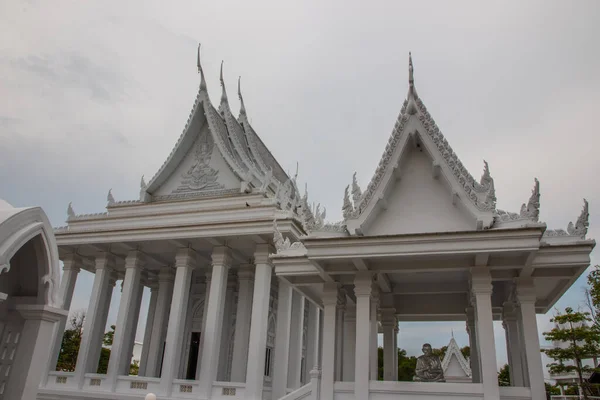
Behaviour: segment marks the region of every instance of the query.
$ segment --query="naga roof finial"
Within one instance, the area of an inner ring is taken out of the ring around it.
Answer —
[[[409,86],[412,88],[414,85],[413,64],[412,61],[412,56],[410,51],[409,53]]]
[[[201,65],[200,50],[201,45],[199,42],[198,46],[197,57],[197,62],[198,74],[199,72],[201,76],[200,89],[202,90],[206,90],[206,83],[203,70]]]
[[[240,114],[246,114],[246,111],[243,99],[241,92],[241,75],[238,79],[238,94],[240,102]]]
[[[228,102],[227,97],[224,80],[223,75],[223,62],[224,64],[223,60],[221,63],[220,74],[220,81],[222,89],[222,93],[221,102]]]
[[[416,95],[416,91],[414,87],[414,78],[413,69],[412,56],[410,51],[409,54],[409,85],[408,100],[407,111],[409,115],[413,115],[417,114],[418,110],[417,106],[415,102]]]

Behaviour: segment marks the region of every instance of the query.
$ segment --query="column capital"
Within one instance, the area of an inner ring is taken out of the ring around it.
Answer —
[[[472,295],[491,295],[493,289],[490,271],[488,267],[475,267],[470,269],[470,290]]]
[[[141,251],[137,250],[132,250],[128,252],[128,253],[125,260],[125,269],[132,268],[141,268],[143,265],[144,259],[144,255]]]
[[[74,253],[71,253],[66,255],[62,261],[63,261],[63,271],[72,271],[79,272],[81,266],[83,262],[80,256]]]
[[[508,301],[503,303],[503,307],[502,314],[503,323],[509,321],[516,321],[518,317],[518,307],[516,303],[512,301]]]
[[[211,255],[212,265],[221,265],[230,266],[232,260],[230,250],[228,247],[222,246],[214,247]]]
[[[397,309],[388,307],[389,308],[382,308],[380,309],[381,315],[381,320],[382,326],[386,326],[393,325],[397,324],[396,317],[396,310]]]
[[[195,267],[196,261],[196,253],[192,248],[186,247],[188,248],[179,248],[176,253],[175,260],[175,267],[187,267],[191,268]]]
[[[243,264],[245,265],[241,265],[237,272],[238,281],[252,281],[254,278],[254,266],[251,264]]]
[[[536,299],[536,295],[534,283],[532,278],[514,278],[515,286],[515,292],[516,298],[519,304],[528,303],[535,303]]]
[[[357,297],[362,296],[370,297],[372,293],[374,285],[373,283],[373,279],[372,275],[368,272],[359,272],[355,275],[354,284],[354,292]]]
[[[166,282],[174,282],[175,276],[174,272],[172,268],[168,266],[164,266],[160,268],[158,275],[158,281],[159,283]]]
[[[335,282],[328,282],[323,285],[323,295],[322,300],[324,306],[330,306],[332,305],[337,307],[338,305],[340,293],[340,284]]]
[[[255,249],[254,254],[255,265],[256,264],[271,264],[271,261],[269,257],[270,250],[270,246],[267,244],[258,244]]]
[[[115,258],[112,254],[104,252],[103,252],[98,254],[95,258],[95,270],[100,270],[105,269],[111,271],[113,271],[115,264]]]

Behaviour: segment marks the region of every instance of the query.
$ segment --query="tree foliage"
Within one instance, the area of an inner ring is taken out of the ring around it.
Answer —
[[[563,343],[565,345],[542,350],[547,356],[555,361],[547,365],[552,374],[576,373],[579,384],[583,389],[584,398],[587,399],[589,389],[587,380],[582,375],[593,373],[597,369],[583,364],[583,360],[589,359],[594,357],[600,352],[600,336],[597,330],[590,322],[593,322],[589,312],[574,312],[572,308],[567,307],[563,313],[555,316],[551,321],[557,324],[551,331],[542,333],[547,341]]]
[[[498,382],[499,386],[510,386],[510,374],[509,365],[505,364],[500,370],[498,374]]]
[[[60,371],[73,372],[75,369],[77,358],[83,332],[83,326],[85,318],[85,311],[74,311],[69,318],[69,327],[65,331],[63,337],[56,367],[56,370]]]
[[[597,265],[593,267],[593,270],[588,274],[587,280],[589,287],[585,289],[586,299],[586,304],[590,310],[590,315],[592,319],[594,327],[600,332],[600,266]]]

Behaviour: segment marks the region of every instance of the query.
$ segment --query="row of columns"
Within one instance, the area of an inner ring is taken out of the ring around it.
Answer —
[[[140,368],[140,375],[160,377],[161,395],[170,396],[173,380],[178,377],[183,348],[186,313],[189,301],[192,273],[197,267],[195,252],[189,248],[178,249],[175,259],[175,274],[168,266],[160,270],[158,284],[151,286],[151,295]],[[245,395],[250,399],[262,398],[272,267],[268,259],[268,245],[258,245],[255,254],[255,268],[242,270],[238,274],[240,300],[237,305],[236,334],[234,343],[231,381],[246,382]],[[202,336],[199,382],[201,398],[210,398],[213,383],[217,378],[223,327],[225,296],[231,259],[227,247],[218,247],[213,250],[210,284],[207,288]],[[97,256],[95,262],[95,275],[74,376],[79,389],[83,388],[86,373],[96,373],[114,285],[118,278],[115,272],[115,260],[113,255],[104,253]],[[125,262],[125,273],[106,381],[113,392],[116,387],[118,376],[127,375],[134,342],[143,290],[143,253],[133,250],[127,256]],[[74,254],[65,258],[61,294],[66,310],[70,305],[81,260]],[[57,334],[53,349],[53,357],[50,362],[52,369],[56,364],[62,336]],[[310,325],[315,338],[319,329],[318,314],[314,308]],[[311,362],[316,363],[316,343],[311,346]],[[248,360],[252,360],[253,368],[246,368]],[[56,329],[62,333],[65,324]],[[304,300],[297,305],[304,307]],[[300,374],[299,366],[294,375]],[[297,340],[301,345],[302,335]]]
[[[369,398],[369,380],[377,380],[377,370],[374,366],[373,359],[377,360],[377,312],[380,311],[384,340],[384,380],[396,381],[398,372],[398,324],[392,299],[385,296],[380,296],[369,272],[358,272],[355,277],[354,285],[355,305],[345,304],[346,294],[338,283],[324,283],[323,304],[323,359],[321,381],[321,400],[334,399],[334,381],[354,381],[355,398]],[[512,386],[530,387],[533,400],[545,400],[545,392],[535,310],[535,293],[532,279],[516,279],[514,298],[505,304],[503,318],[506,330]],[[492,283],[490,271],[485,266],[471,269],[470,284],[470,303],[466,310],[467,326],[470,340],[473,383],[482,383],[485,400],[499,400],[500,396],[497,378],[497,365],[492,312]],[[344,317],[340,318],[340,312],[345,312]]]

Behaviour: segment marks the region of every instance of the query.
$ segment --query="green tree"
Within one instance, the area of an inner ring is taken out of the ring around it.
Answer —
[[[600,336],[595,327],[589,324],[592,320],[590,313],[584,312],[574,312],[572,308],[567,307],[563,314],[556,315],[551,321],[558,325],[550,331],[543,333],[546,340],[552,342],[558,342],[566,344],[566,347],[559,347],[540,350],[555,361],[547,365],[550,372],[555,374],[566,373],[576,373],[578,378],[578,383],[583,389],[583,397],[587,400],[590,388],[586,379],[584,379],[583,374],[595,372],[596,368],[590,367],[583,364],[583,360],[590,359],[599,353],[600,347]]]
[[[102,346],[97,371],[98,374],[106,374],[107,372],[111,351],[109,348],[103,347]]]
[[[417,358],[413,356],[408,357],[406,351],[402,349],[398,349],[398,381],[412,381],[415,373]]]
[[[558,385],[550,385],[549,383],[545,382],[545,388],[547,400],[550,400],[552,395],[560,395],[560,387],[559,389]]]
[[[76,311],[69,317],[69,328],[65,330],[63,337],[56,367],[56,370],[61,371],[73,372],[74,371],[83,332],[83,325],[85,318],[85,312],[81,311]]]
[[[107,346],[111,346],[113,342],[114,335],[116,327],[115,325],[111,325],[110,328],[110,330],[104,334],[103,339],[103,345]]]
[[[470,356],[470,348],[469,346],[465,346],[460,349],[462,354],[465,358],[469,358]]]
[[[510,386],[510,377],[509,366],[510,365],[506,364],[500,369],[498,376],[498,380],[499,386]]]

